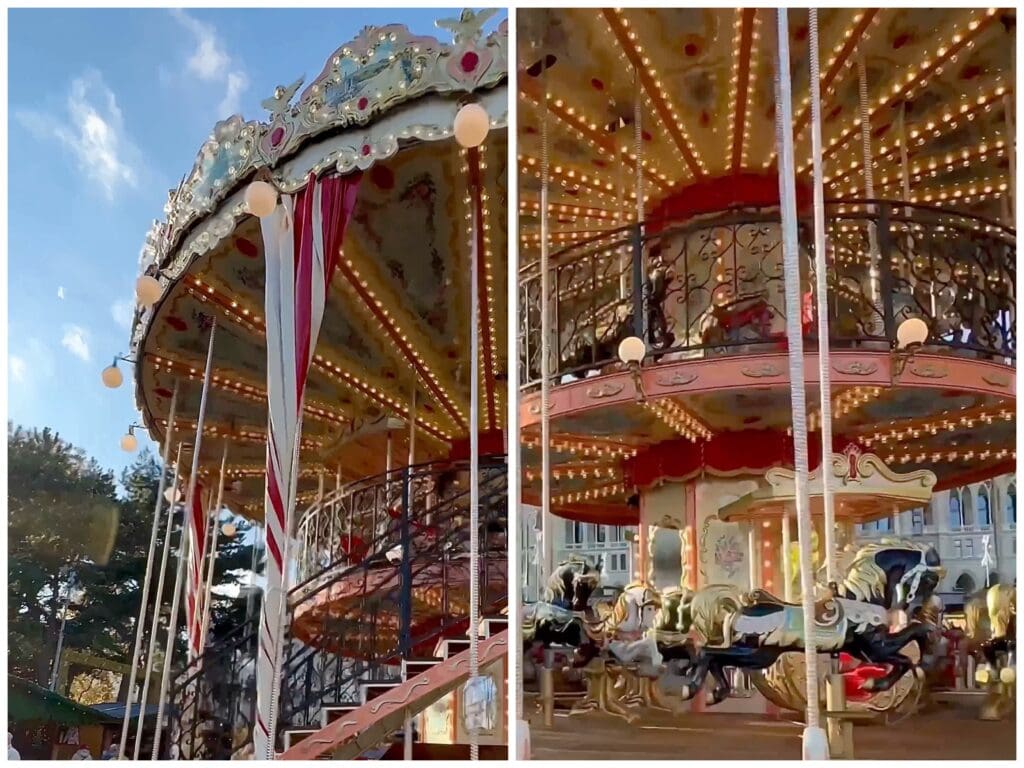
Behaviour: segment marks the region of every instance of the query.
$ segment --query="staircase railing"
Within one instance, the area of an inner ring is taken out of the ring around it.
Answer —
[[[469,497],[468,462],[439,462],[406,468],[358,482],[325,497],[301,516],[292,545],[294,567],[279,700],[278,733],[289,727],[318,727],[322,705],[356,700],[361,682],[397,679],[402,659],[427,655],[438,638],[469,627]],[[224,759],[249,745],[255,710],[256,621],[250,621],[233,631],[186,667],[171,693],[174,706],[171,754],[186,759]],[[501,604],[506,596],[507,472],[504,457],[480,459],[480,603],[483,610]]]

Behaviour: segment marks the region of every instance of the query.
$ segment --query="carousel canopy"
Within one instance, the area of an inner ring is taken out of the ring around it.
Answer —
[[[522,421],[526,438],[524,499],[539,500],[540,281],[538,264],[542,157],[547,136],[552,277],[552,501],[555,514],[595,522],[635,522],[637,510],[626,504],[638,487],[702,475],[755,474],[792,464],[776,147],[776,30],[773,9],[587,9],[521,10],[518,43],[520,272]],[[982,8],[821,9],[818,14],[829,295],[833,431],[838,451],[852,441],[900,471],[931,468],[941,489],[1011,471],[1015,457],[1015,241],[1012,174],[1015,10]],[[805,305],[800,312],[808,355],[817,346],[811,272],[811,119],[808,11],[788,10],[799,225]],[[643,255],[648,357],[642,370],[643,398],[618,360],[617,344],[635,329],[633,254],[638,242]],[[899,350],[897,332],[904,320],[925,319],[928,339],[912,356]],[[819,429],[817,363],[809,356],[807,394],[812,444]],[[642,198],[645,223],[638,227],[637,197]],[[864,176],[867,153],[874,189]],[[878,258],[880,231],[886,257]]]
[[[132,336],[137,404],[153,440],[164,436],[174,384],[179,381],[178,424],[186,444],[195,430],[210,326],[217,325],[201,461],[202,472],[213,474],[227,443],[228,505],[261,517],[266,433],[266,342],[264,320],[264,253],[259,220],[248,212],[243,196],[250,181],[268,177],[284,195],[300,191],[314,175],[335,174],[360,179],[354,209],[347,224],[305,395],[299,483],[299,502],[314,496],[322,475],[328,485],[384,471],[387,435],[392,433],[394,457],[405,464],[410,421],[416,421],[416,461],[450,456],[468,436],[469,388],[470,290],[478,290],[481,309],[481,429],[498,432],[503,426],[502,386],[507,374],[504,333],[506,226],[506,24],[485,37],[480,29],[492,14],[465,12],[458,18],[438,22],[455,33],[453,45],[413,34],[403,26],[367,27],[356,39],[336,49],[312,82],[280,86],[264,103],[269,119],[247,121],[236,115],[218,123],[179,186],[170,191],[163,221],[154,222],[142,252],[141,269],[159,280],[160,300],[136,314]],[[463,150],[454,139],[453,124],[461,105],[475,99],[490,116],[490,134],[478,151]],[[481,282],[469,285],[471,244],[466,222],[475,207],[480,218]]]

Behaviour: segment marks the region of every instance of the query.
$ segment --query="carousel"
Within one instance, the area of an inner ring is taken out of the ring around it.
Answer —
[[[505,686],[506,512],[505,422],[506,350],[507,28],[493,23],[494,10],[438,20],[452,43],[396,25],[370,27],[329,55],[316,77],[280,86],[262,104],[268,115],[253,121],[234,115],[218,123],[149,232],[142,252],[130,356],[141,429],[162,446],[164,466],[149,561],[178,558],[175,583],[159,578],[152,609],[142,604],[133,668],[148,669],[163,655],[159,718],[170,717],[147,758],[205,759],[387,755],[423,756],[440,743],[450,756],[505,749],[500,717],[467,719],[462,689],[468,679],[490,694],[481,703],[487,715]],[[209,629],[210,588],[223,508],[257,522],[265,583],[261,599],[232,630],[214,637]],[[117,359],[102,375],[108,387],[122,383]],[[174,636],[188,631],[187,655],[174,654]],[[169,541],[175,520],[185,527],[179,543]],[[159,628],[168,610],[170,632]]]
[[[533,577],[547,596],[523,609],[527,659],[536,661],[542,733],[560,696],[550,675],[575,670],[584,684],[572,712],[601,712],[632,721],[652,711],[796,711],[805,717],[804,755],[821,757],[825,727],[831,754],[853,756],[847,729],[863,715],[895,722],[915,710],[940,617],[933,593],[944,576],[939,548],[893,536],[870,545],[855,540],[855,526],[926,506],[934,493],[1015,471],[1015,304],[1014,13],[1013,9],[792,9],[572,9],[519,12],[519,245],[518,344],[524,502],[539,506],[540,561]],[[594,563],[556,562],[554,529],[564,520],[638,528],[634,579],[613,606],[589,604],[600,579]],[[1003,649],[990,655],[983,674],[1010,698],[1014,679],[1010,597],[992,597]]]

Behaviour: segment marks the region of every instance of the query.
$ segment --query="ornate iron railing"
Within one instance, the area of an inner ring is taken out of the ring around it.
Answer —
[[[322,705],[355,701],[362,682],[397,679],[402,659],[425,655],[439,638],[469,626],[469,494],[468,461],[423,464],[357,482],[325,497],[302,514],[293,542],[295,586],[290,590],[279,699],[278,734],[287,727],[319,727]],[[255,662],[257,651],[257,625],[251,620],[188,665],[173,687],[172,754],[189,759],[229,758],[250,743],[255,711]],[[502,604],[506,596],[507,469],[503,457],[480,459],[480,607],[485,610]]]
[[[650,356],[704,357],[782,347],[785,334],[785,308],[779,209],[741,208],[696,217],[684,223],[659,221],[612,230],[554,253],[550,272],[551,370],[556,382],[616,364],[618,343],[628,335],[644,338]],[[830,343],[835,347],[893,348],[900,323],[911,316],[922,319],[930,329],[926,347],[1015,363],[1015,231],[995,222],[932,207],[877,200],[839,200],[826,203]],[[540,384],[541,276],[536,262],[520,270],[520,382],[525,388]],[[814,281],[813,224],[809,214],[798,221],[804,281],[802,313],[805,337],[816,338]]]

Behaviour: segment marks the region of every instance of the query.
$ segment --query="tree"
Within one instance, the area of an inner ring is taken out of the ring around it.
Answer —
[[[8,671],[47,686],[56,649],[64,598],[75,602],[74,591],[69,594],[79,568],[103,562],[109,555],[112,537],[116,534],[119,507],[112,475],[49,429],[31,431],[9,425],[8,454],[9,469],[8,496],[8,584],[9,622]],[[70,612],[78,609],[69,605]]]
[[[160,472],[158,460],[146,450],[122,473],[120,498],[112,475],[50,430],[29,430],[9,425],[9,556],[8,560],[9,626],[8,669],[12,673],[48,686],[54,661],[64,603],[68,604],[63,647],[130,664]],[[234,518],[238,532],[232,540],[220,536],[214,584],[222,588],[233,583],[251,566],[253,536],[246,520]],[[244,621],[246,598],[218,595],[211,605],[211,637],[215,639]],[[175,516],[160,619],[162,630],[158,645],[162,653],[176,571],[183,517],[179,506]],[[180,631],[175,651],[175,667],[185,663],[185,625],[183,607],[177,620]],[[152,573],[146,629],[148,634],[159,573]],[[158,568],[166,517],[162,513],[155,564]]]

